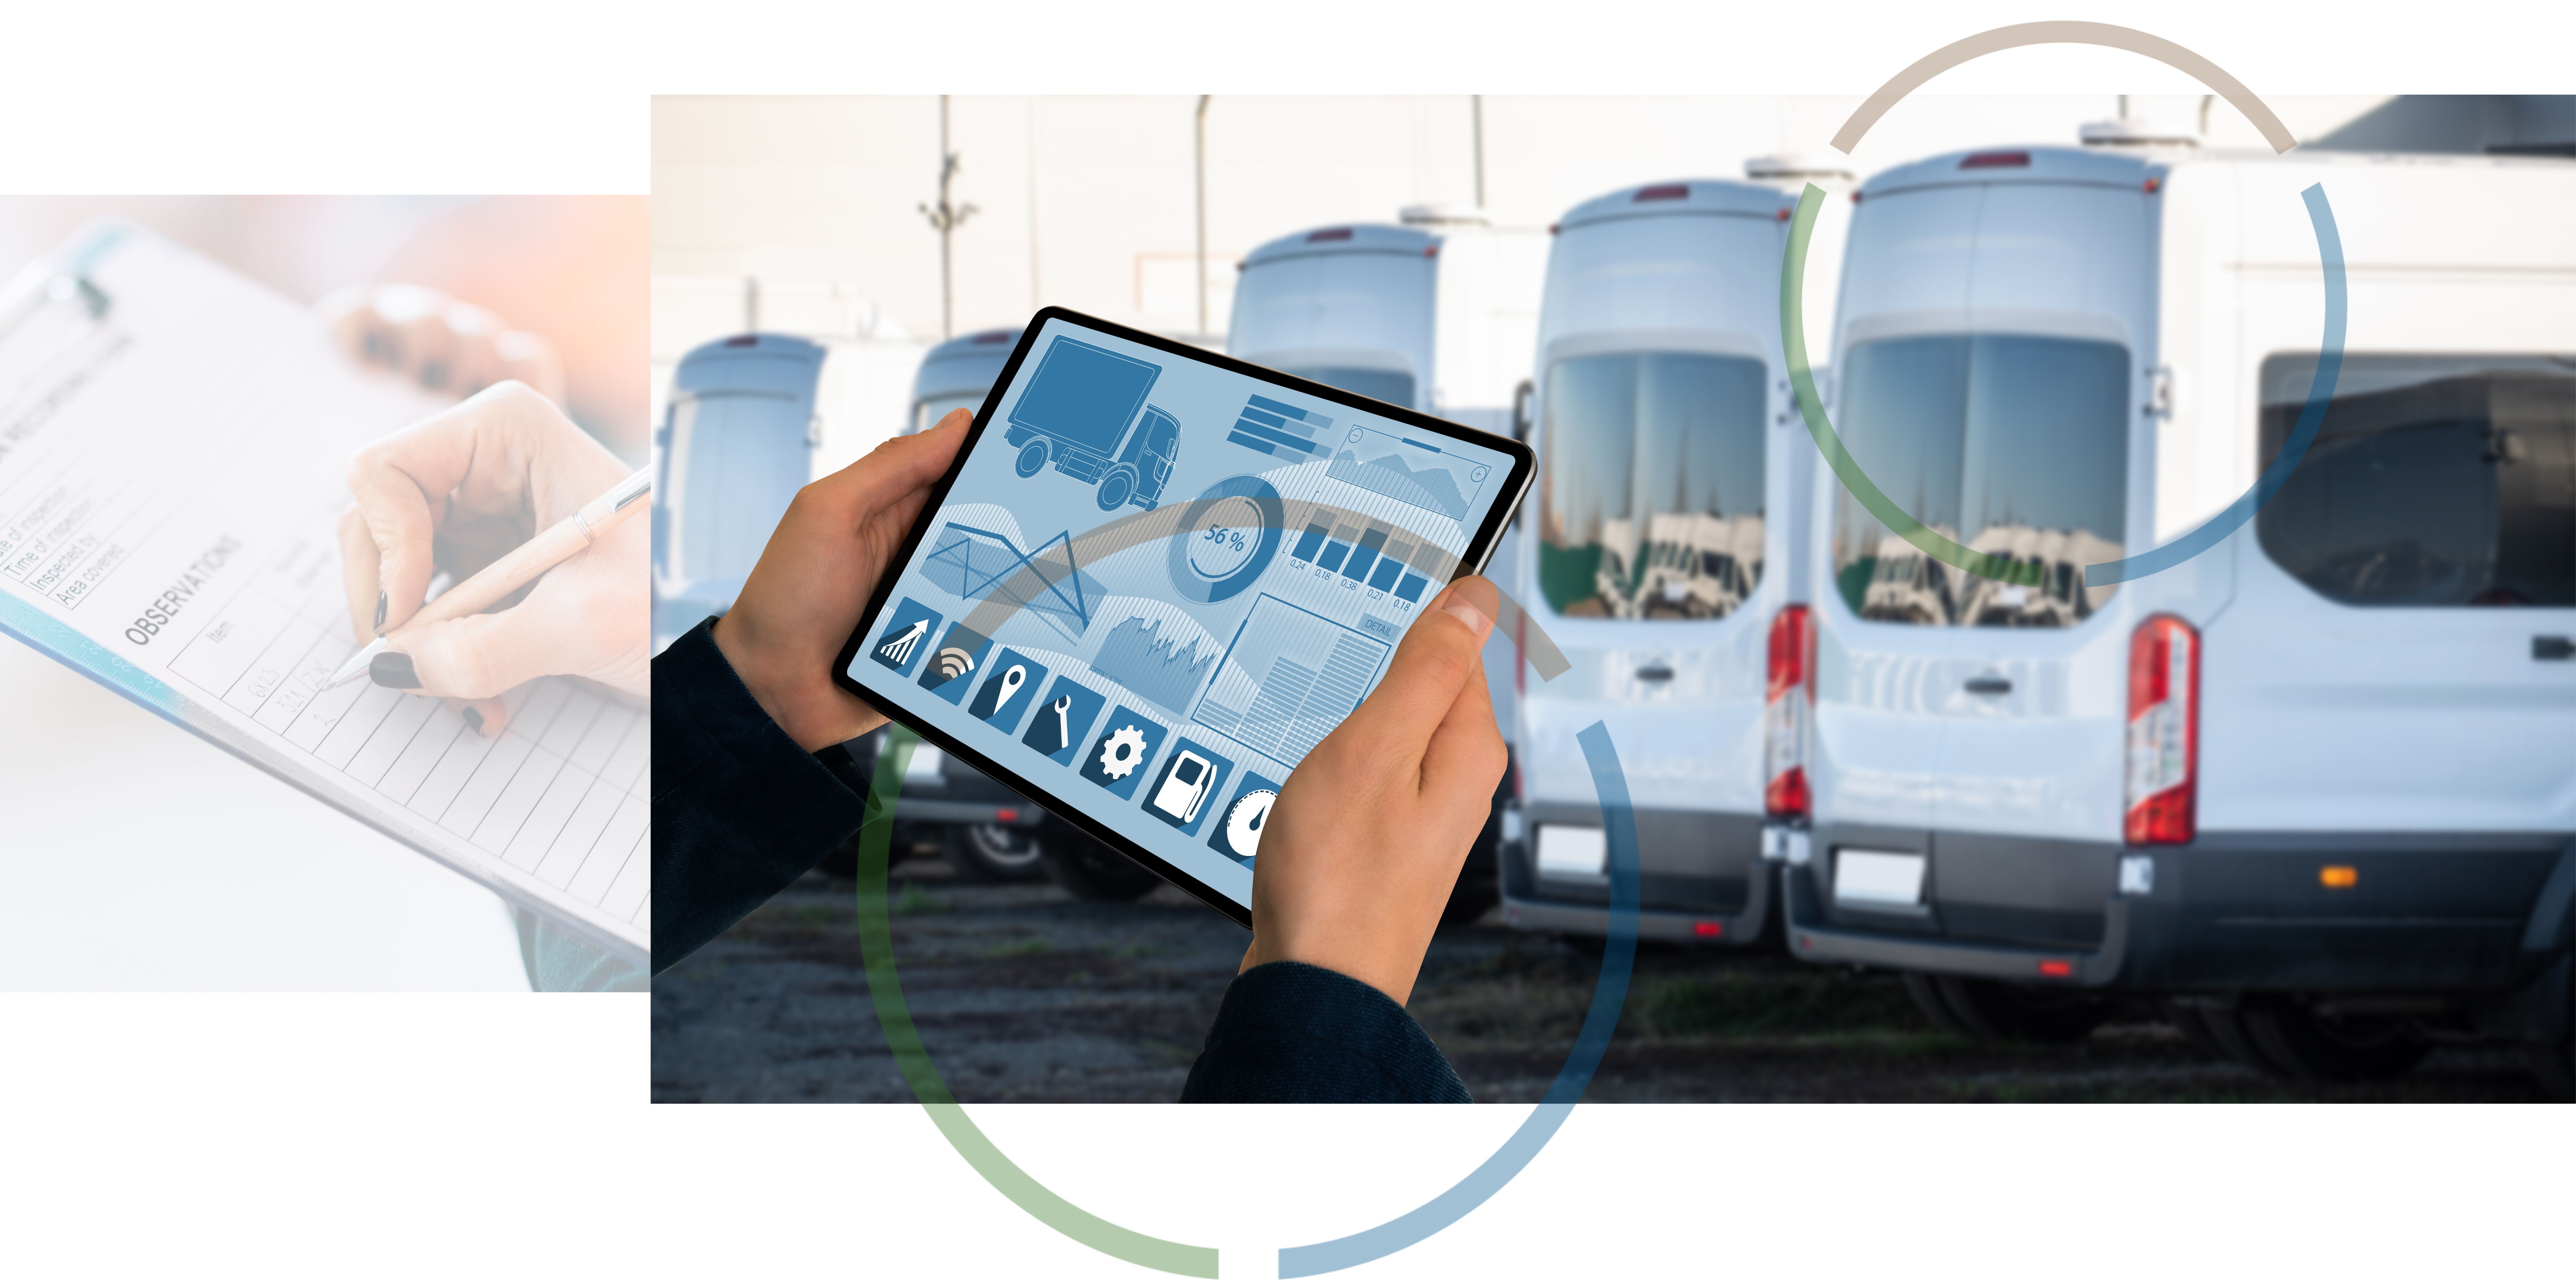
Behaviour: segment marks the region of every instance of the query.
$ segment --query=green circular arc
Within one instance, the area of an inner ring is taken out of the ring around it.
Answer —
[[[1039,1221],[1093,1250],[1154,1270],[1207,1279],[1218,1278],[1218,1249],[1159,1239],[1096,1216],[1060,1196],[1013,1163],[970,1119],[938,1074],[904,1003],[893,960],[886,885],[893,823],[892,806],[918,738],[909,731],[890,724],[884,752],[878,757],[860,836],[857,872],[857,923],[872,1003],[903,1078],[949,1144],[996,1190]]]

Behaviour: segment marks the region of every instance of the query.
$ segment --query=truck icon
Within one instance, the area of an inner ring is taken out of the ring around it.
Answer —
[[[1181,425],[1169,413],[1145,403],[1162,367],[1061,335],[1052,340],[1009,414],[1005,442],[1020,449],[1014,465],[1020,478],[1035,477],[1051,463],[1057,471],[1096,486],[1095,499],[1100,509],[1110,512],[1131,504],[1148,511],[1157,505],[1176,458]]]

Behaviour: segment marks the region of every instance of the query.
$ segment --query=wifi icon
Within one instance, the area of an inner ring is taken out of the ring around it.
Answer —
[[[956,702],[973,688],[970,677],[977,671],[992,646],[990,639],[957,623],[940,639],[937,649],[929,653],[917,681],[922,687]]]

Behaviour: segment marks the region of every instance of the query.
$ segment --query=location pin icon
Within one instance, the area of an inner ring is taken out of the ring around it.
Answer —
[[[1014,664],[999,677],[988,714],[998,712],[1007,704],[1018,689],[1026,682],[1027,674],[1024,665]]]

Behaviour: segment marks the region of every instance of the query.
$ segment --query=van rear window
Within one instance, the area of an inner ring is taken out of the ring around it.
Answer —
[[[1340,366],[1283,367],[1295,376],[1400,407],[1414,407],[1415,383],[1412,376],[1404,372],[1377,368]]]
[[[1540,583],[1551,610],[1571,618],[1722,619],[1749,597],[1760,578],[1763,558],[1766,405],[1765,364],[1753,358],[1686,352],[1629,352],[1562,359],[1547,370],[1542,411],[1544,453],[1540,486]]]
[[[2576,356],[2355,354],[2345,358],[2319,434],[2291,477],[2257,516],[2262,548],[2277,565],[2326,598],[2354,606],[2576,606]],[[2304,405],[2317,361],[2312,353],[2268,357],[2261,371],[2261,459],[2266,468],[2278,456]]]
[[[1975,577],[1924,554],[1883,526],[1838,484],[1832,540],[1837,593],[1865,619],[1925,625],[2064,627],[2084,621],[2108,602],[2118,587],[2086,588],[2083,567],[2121,557],[2125,523],[2130,363],[2125,346],[2098,341],[2015,334],[1948,334],[1897,338],[1853,345],[1844,356],[1836,427],[1854,459],[1889,498],[1928,527],[1975,550],[2040,565],[2040,583],[2030,586]]]

